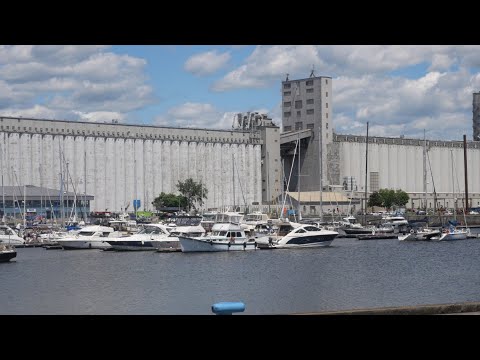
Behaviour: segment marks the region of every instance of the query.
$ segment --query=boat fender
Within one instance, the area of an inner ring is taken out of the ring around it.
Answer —
[[[231,244],[232,243],[228,242],[228,249],[230,249]]]
[[[243,245],[244,251],[246,248],[246,242],[244,242]]]
[[[92,244],[90,242],[89,244],[89,248],[91,249],[92,248]]]
[[[410,231],[411,235],[412,234],[415,232],[412,228]]]

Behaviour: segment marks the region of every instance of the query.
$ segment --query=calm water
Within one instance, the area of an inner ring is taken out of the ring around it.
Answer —
[[[276,314],[375,307],[446,303],[468,301],[480,301],[480,239],[451,242],[400,242],[396,240],[377,240],[335,239],[331,247],[317,249],[206,253],[106,252],[99,250],[46,250],[42,248],[17,249],[16,262],[0,263],[0,314],[211,314],[211,304],[222,301],[242,301],[247,305],[244,314]]]

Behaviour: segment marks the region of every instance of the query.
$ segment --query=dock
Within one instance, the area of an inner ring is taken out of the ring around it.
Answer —
[[[465,302],[463,303],[435,304],[429,305],[421,305],[377,308],[357,309],[335,311],[331,311],[307,313],[296,313],[292,315],[480,315],[480,302]]]
[[[374,240],[393,239],[398,239],[398,234],[368,234],[362,235],[364,234],[360,235],[357,235],[358,240]]]

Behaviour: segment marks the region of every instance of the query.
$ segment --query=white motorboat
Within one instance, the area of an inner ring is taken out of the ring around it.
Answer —
[[[470,234],[470,230],[469,228],[463,229],[459,229],[455,227],[451,226],[449,228],[445,228],[442,233],[438,236],[432,237],[432,240],[443,241],[462,240],[466,240]]]
[[[126,237],[109,237],[106,241],[111,247],[113,250],[122,251],[153,251],[157,249],[153,244],[166,240],[169,236],[172,227],[162,224],[144,224],[143,229],[137,233]]]
[[[180,243],[182,252],[207,252],[230,251],[235,251],[256,250],[256,244],[255,239],[246,237],[244,230],[240,224],[227,222],[228,223],[217,223],[213,226],[211,235],[199,237],[178,236]]]
[[[258,247],[262,249],[269,248],[301,248],[322,247],[329,246],[338,234],[336,231],[326,230],[310,224],[301,224],[290,222],[285,222],[280,224],[279,225],[279,230],[274,234],[256,239]]]
[[[0,244],[7,244],[15,246],[16,245],[23,245],[25,244],[25,240],[16,233],[12,228],[7,225],[0,225]]]
[[[429,241],[433,238],[438,236],[441,235],[441,231],[436,229],[426,228],[413,230],[405,234],[398,237],[399,241]]]
[[[202,217],[198,216],[178,216],[175,221],[175,225],[170,231],[169,236],[165,238],[161,238],[152,242],[157,251],[162,252],[177,251],[181,251],[181,247],[179,239],[179,236],[192,237],[201,237],[205,235],[206,231],[202,225],[201,226]]]
[[[15,247],[11,245],[5,244],[1,243],[3,244],[0,244],[0,262],[7,262],[16,257],[17,254],[16,251]]]
[[[112,227],[108,227],[99,225],[93,225],[91,226],[87,226],[83,228],[72,233],[68,233],[62,238],[55,239],[57,243],[62,246],[62,248],[66,250],[77,249],[106,249],[111,247],[105,240],[114,233],[114,229]]]

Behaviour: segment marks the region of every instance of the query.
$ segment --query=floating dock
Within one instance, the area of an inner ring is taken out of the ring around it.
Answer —
[[[357,235],[358,240],[371,240],[390,239],[398,239],[398,234],[369,234],[367,235]]]

